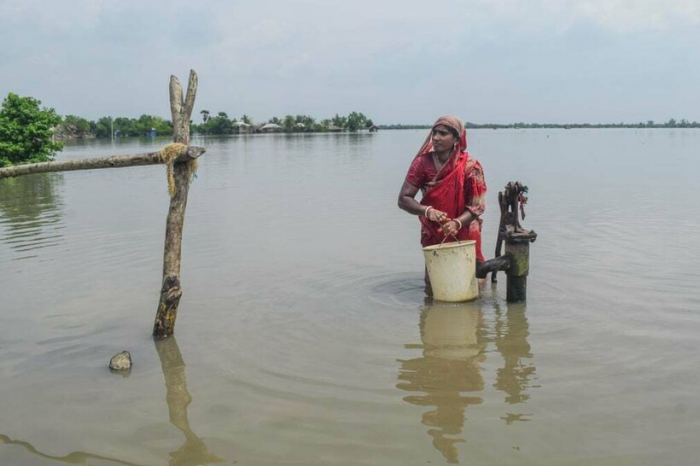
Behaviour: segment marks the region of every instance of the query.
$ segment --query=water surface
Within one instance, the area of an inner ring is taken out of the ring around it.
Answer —
[[[700,232],[698,130],[482,130],[470,132],[470,152],[483,163],[489,188],[484,227],[485,256],[492,257],[498,220],[497,193],[509,180],[520,180],[531,188],[525,224],[540,235],[532,247],[527,304],[505,303],[505,279],[484,288],[480,300],[464,304],[434,303],[424,299],[418,221],[396,208],[396,196],[410,161],[425,136],[424,131],[385,131],[374,134],[266,135],[194,140],[207,148],[190,191],[183,246],[183,295],[174,339],[155,343],[150,336],[160,288],[165,220],[168,204],[166,170],[159,166],[35,175],[0,182],[0,465],[127,464],[347,465],[450,464],[616,465],[694,464],[700,427],[699,383],[700,293],[697,288]],[[89,142],[67,147],[58,160],[159,150],[168,140]],[[128,378],[108,372],[109,357],[127,348],[135,361]]]

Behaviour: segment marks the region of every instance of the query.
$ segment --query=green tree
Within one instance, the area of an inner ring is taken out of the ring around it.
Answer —
[[[294,128],[295,122],[295,118],[291,115],[286,115],[283,120],[282,125],[284,129],[285,132],[292,132]]]
[[[53,128],[60,123],[60,118],[52,108],[40,108],[40,101],[31,97],[22,97],[10,92],[3,102],[0,112],[0,166],[6,166],[21,163],[27,163],[42,162],[52,160],[55,153],[63,148],[62,143],[52,141]]]
[[[65,133],[74,137],[83,137],[91,133],[91,126],[89,121],[81,117],[73,115],[66,115],[63,119],[60,126]]]
[[[233,129],[232,122],[225,112],[218,112],[217,116],[210,116],[205,123],[197,126],[197,131],[203,134],[216,135],[224,135],[233,133]]]
[[[142,114],[137,121],[136,119],[135,125],[137,136],[144,136],[150,134],[151,130],[155,129],[157,135],[167,135],[172,133],[172,125],[169,121],[165,121],[162,117],[148,115]]]
[[[112,119],[111,117],[101,117],[96,123],[94,131],[97,138],[107,138],[111,137]]]
[[[357,132],[361,128],[365,127],[367,119],[363,114],[353,111],[348,116],[346,120],[346,126],[347,130],[353,132]]]
[[[119,134],[124,137],[133,136],[139,136],[137,129],[135,127],[135,120],[124,117],[117,117],[114,121],[113,125],[115,132],[119,131]]]
[[[296,130],[303,132],[310,132],[314,131],[317,125],[315,120],[313,117],[306,115],[297,115],[295,118],[295,126]]]
[[[331,119],[331,124],[334,126],[345,129],[347,125],[347,117],[342,117],[337,114]]]

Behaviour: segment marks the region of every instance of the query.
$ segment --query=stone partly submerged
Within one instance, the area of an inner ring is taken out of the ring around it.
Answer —
[[[114,371],[127,371],[131,369],[132,363],[131,356],[128,351],[122,351],[122,352],[112,357],[109,364],[109,368]]]

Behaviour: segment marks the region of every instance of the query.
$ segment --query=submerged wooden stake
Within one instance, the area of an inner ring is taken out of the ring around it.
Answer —
[[[174,333],[178,308],[182,293],[180,278],[182,237],[189,186],[192,175],[193,162],[185,162],[175,161],[173,168],[173,174],[175,185],[175,190],[171,198],[166,224],[166,229],[164,253],[163,276],[160,298],[153,329],[153,337],[168,337]],[[192,70],[190,74],[186,98],[183,99],[183,91],[178,79],[173,75],[170,79],[170,101],[175,143],[189,144],[189,128],[197,87],[197,74]]]

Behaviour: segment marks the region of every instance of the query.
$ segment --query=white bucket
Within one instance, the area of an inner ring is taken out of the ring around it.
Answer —
[[[466,240],[465,241],[446,243],[439,245],[428,246],[423,248],[426,265],[432,288],[434,299],[449,302],[460,302],[473,300],[479,297],[479,289],[476,275],[475,240]]]

